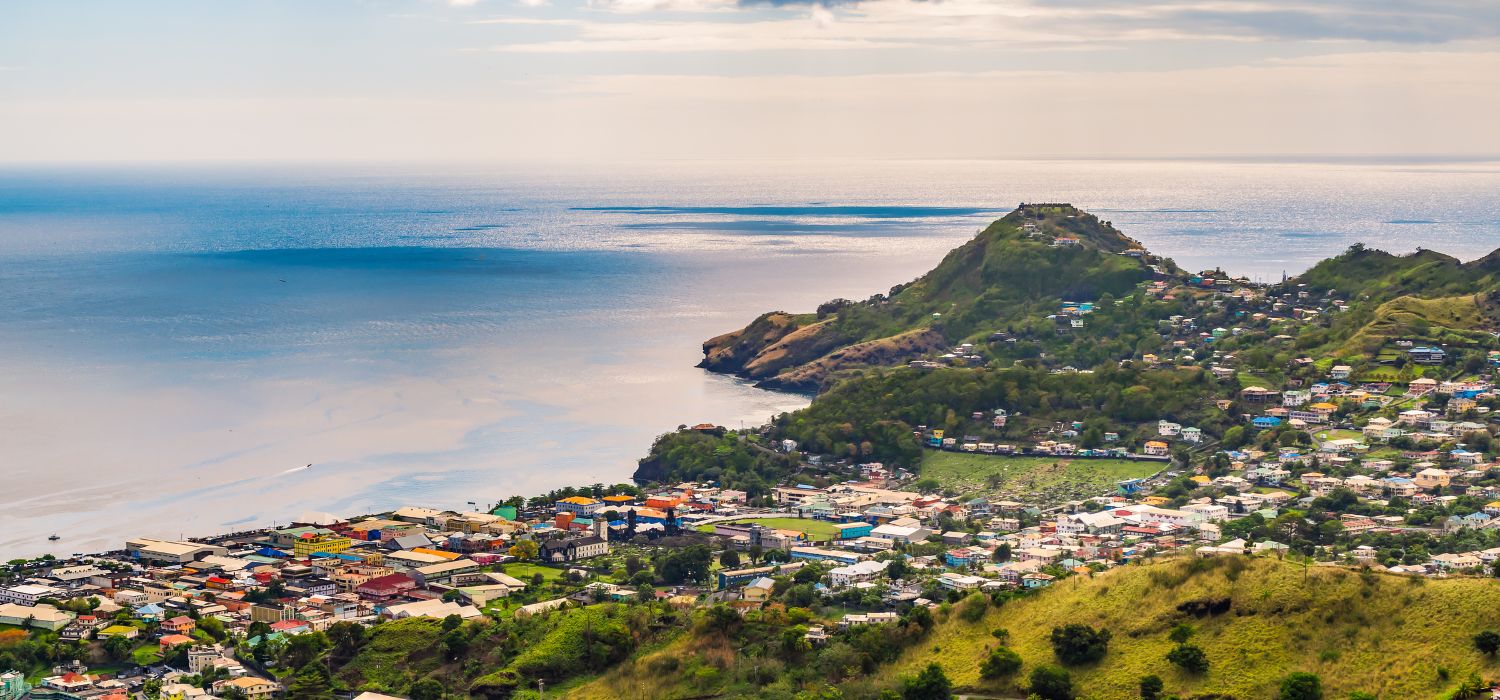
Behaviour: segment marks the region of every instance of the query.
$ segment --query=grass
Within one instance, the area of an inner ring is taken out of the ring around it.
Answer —
[[[835,540],[839,535],[839,530],[835,524],[819,520],[781,517],[783,518],[746,518],[727,521],[738,524],[755,523],[774,529],[791,530],[806,533],[810,541],[823,542]],[[700,526],[698,529],[703,532],[713,532],[714,524]]]
[[[1500,666],[1473,649],[1472,635],[1500,624],[1500,586],[1483,579],[1426,580],[1324,567],[1303,568],[1290,562],[1236,557],[1210,560],[1178,559],[1163,563],[1124,567],[1093,576],[1064,579],[1038,594],[992,609],[977,623],[960,622],[955,615],[937,625],[924,643],[909,650],[885,673],[890,680],[936,661],[956,684],[985,694],[1004,695],[1015,691],[1011,683],[981,681],[977,672],[998,627],[1010,631],[1010,645],[1024,660],[1021,679],[1040,663],[1055,663],[1048,636],[1054,626],[1076,622],[1106,628],[1113,633],[1107,656],[1100,664],[1069,669],[1082,698],[1115,699],[1137,698],[1137,680],[1148,673],[1162,676],[1171,695],[1252,698],[1274,698],[1279,680],[1295,670],[1321,675],[1326,698],[1341,698],[1358,689],[1388,698],[1434,697],[1473,671],[1492,678]],[[1166,634],[1181,621],[1197,628],[1192,641],[1206,651],[1212,667],[1201,677],[1181,673],[1164,658],[1172,646]],[[1179,604],[1227,598],[1233,602],[1231,612],[1196,619],[1178,611]],[[1438,667],[1447,668],[1451,681],[1439,679]]]
[[[943,487],[965,495],[1026,496],[1033,499],[1056,500],[1113,492],[1119,480],[1148,477],[1164,467],[1164,463],[1113,459],[1071,459],[1063,457],[1009,457],[957,452],[932,452],[926,454],[920,468],[921,477],[936,479]]]
[[[132,660],[138,666],[148,666],[160,662],[162,658],[159,647],[154,644],[150,644],[134,649],[131,653]]]
[[[528,563],[511,563],[503,565],[503,573],[528,583],[535,574],[541,574],[545,581],[550,582],[563,576],[566,570],[552,567]]]

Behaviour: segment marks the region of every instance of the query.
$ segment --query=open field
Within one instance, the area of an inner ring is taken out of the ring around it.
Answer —
[[[1166,467],[1166,463],[1115,459],[1073,459],[1065,457],[1020,456],[1014,457],[952,452],[928,452],[920,467],[920,477],[936,479],[943,487],[964,495],[1023,496],[1033,500],[1062,500],[1082,496],[1089,496],[1112,492],[1119,480],[1147,477]]]
[[[730,521],[736,523],[757,523],[773,529],[790,530],[806,533],[811,541],[831,541],[838,537],[839,531],[833,523],[818,520],[794,518],[744,518]],[[708,532],[713,532],[713,525],[699,526],[699,531]]]
[[[541,574],[546,581],[551,581],[560,577],[565,573],[563,569],[527,563],[508,563],[503,566],[503,573],[524,581],[529,581],[534,574]]]

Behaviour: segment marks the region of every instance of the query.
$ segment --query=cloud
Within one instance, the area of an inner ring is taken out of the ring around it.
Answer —
[[[1134,29],[1151,28],[1171,31],[1184,36],[1233,36],[1283,40],[1351,40],[1403,43],[1435,43],[1500,36],[1500,4],[1484,0],[1322,0],[1313,4],[1296,0],[1241,0],[1219,1],[1187,0],[1158,0],[1144,4],[1122,0],[1059,0],[1036,6],[1075,16],[1097,28],[1117,27]]]
[[[804,48],[903,46],[943,40],[950,48],[1001,43],[1018,45],[1177,40],[1215,40],[1241,42],[1257,40],[1312,41],[1342,40],[1393,43],[1429,44],[1500,37],[1500,3],[1489,0],[1329,0],[1313,3],[1300,0],[947,0],[590,0],[589,8],[624,14],[762,12],[811,8],[840,11],[839,31],[814,37],[796,32],[796,23],[779,24],[790,31],[776,38],[757,31],[753,43],[727,48],[722,41],[662,40],[657,29],[638,25],[639,37],[616,36],[608,43],[592,49],[567,40],[550,47],[525,44],[511,50],[525,52],[600,51],[699,51]],[[740,20],[710,18],[693,21],[700,35],[748,38]],[[816,15],[825,26],[832,14]]]

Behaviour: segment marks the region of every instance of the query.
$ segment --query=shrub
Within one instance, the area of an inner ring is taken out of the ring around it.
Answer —
[[[1073,700],[1074,694],[1071,676],[1065,669],[1052,665],[1042,665],[1033,669],[1029,678],[1029,689],[1030,693],[1045,700]]]
[[[988,679],[996,679],[1011,676],[1018,672],[1022,666],[1022,659],[1014,650],[1002,646],[991,651],[989,655],[981,665],[980,670],[981,677]]]
[[[1164,688],[1164,683],[1160,677],[1155,675],[1148,675],[1141,678],[1139,682],[1139,695],[1142,700],[1160,700]]]
[[[902,700],[947,700],[952,697],[951,683],[939,665],[935,663],[931,663],[916,675],[903,678],[902,683]]]
[[[1107,651],[1107,646],[1111,636],[1109,630],[1097,629],[1081,624],[1070,624],[1062,627],[1055,627],[1051,634],[1051,643],[1055,654],[1064,664],[1073,665],[1095,662],[1103,658]]]
[[[1280,686],[1278,700],[1322,700],[1323,696],[1320,678],[1314,674],[1303,672],[1295,672],[1284,678]]]
[[[1167,660],[1187,672],[1197,674],[1201,674],[1207,671],[1209,667],[1209,661],[1206,654],[1200,647],[1191,644],[1181,643],[1166,655]]]

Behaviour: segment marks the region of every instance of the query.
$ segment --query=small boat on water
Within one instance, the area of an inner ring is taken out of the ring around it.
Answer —
[[[60,540],[60,536],[54,533],[48,537],[49,542],[50,541],[55,541]]]

